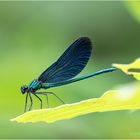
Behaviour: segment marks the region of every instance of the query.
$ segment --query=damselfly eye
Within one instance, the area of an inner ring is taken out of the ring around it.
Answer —
[[[28,90],[28,86],[22,86],[21,89],[22,94],[23,94]]]

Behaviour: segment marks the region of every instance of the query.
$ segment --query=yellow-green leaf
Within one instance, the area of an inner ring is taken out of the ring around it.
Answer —
[[[51,123],[56,121],[65,119],[69,119],[86,114],[94,112],[99,112],[112,111],[119,110],[140,109],[140,83],[137,84],[131,85],[130,85],[114,90],[110,90],[103,94],[103,96],[96,98],[85,100],[77,103],[62,105],[54,108],[46,109],[42,109],[30,111],[11,120],[11,121],[15,121],[23,123],[28,122],[44,122]]]
[[[126,64],[113,64],[113,66],[119,69],[120,69],[125,73],[129,75],[133,75],[137,80],[140,80],[140,58],[138,58],[138,59],[133,62],[134,63]]]

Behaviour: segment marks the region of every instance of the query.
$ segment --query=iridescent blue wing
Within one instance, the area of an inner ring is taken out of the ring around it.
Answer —
[[[91,42],[89,38],[85,37],[81,37],[72,44],[70,46],[62,55],[60,58],[47,69],[39,76],[38,80],[44,83],[54,83],[67,80],[72,78],[76,76],[77,74],[81,72],[86,65],[90,57],[92,49],[91,44]]]

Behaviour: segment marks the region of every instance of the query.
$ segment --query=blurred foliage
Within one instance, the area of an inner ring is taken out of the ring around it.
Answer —
[[[0,63],[1,67],[0,71],[1,75],[0,114],[0,138],[80,138],[140,138],[140,123],[139,118],[140,112],[138,111],[131,113],[127,111],[111,112],[100,114],[99,113],[91,114],[67,121],[61,121],[51,124],[45,124],[41,123],[37,124],[28,124],[26,125],[10,122],[9,119],[23,112],[25,96],[21,95],[20,90],[21,85],[28,84],[34,79],[38,77],[40,73],[56,60],[61,54],[73,41],[81,36],[86,36],[90,37],[93,43],[93,49],[92,56],[87,66],[80,75],[83,75],[101,69],[109,67],[113,63],[128,63],[138,57],[139,57],[140,35],[140,25],[131,17],[123,3],[119,1],[111,2],[98,1],[66,2],[44,1],[40,2],[34,1],[26,2],[24,1],[20,2],[0,1]],[[54,92],[67,103],[72,103],[95,97],[100,97],[102,93],[115,86],[121,84],[128,82],[133,81],[133,77],[127,76],[120,72],[113,72],[115,73],[105,74],[66,86],[51,89],[47,90]],[[56,99],[49,95],[49,100],[52,107],[60,104]],[[34,101],[34,108],[38,108],[39,104],[35,98]],[[45,99],[43,97],[44,109],[46,105]]]
[[[126,1],[124,2],[128,10],[133,17],[140,23],[140,1],[134,1],[136,0],[132,1]]]

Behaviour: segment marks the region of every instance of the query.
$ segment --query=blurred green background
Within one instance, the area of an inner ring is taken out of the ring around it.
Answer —
[[[0,66],[1,80],[0,107],[0,138],[140,138],[140,111],[131,112],[129,111],[121,111],[101,113],[95,113],[86,115],[69,120],[60,121],[50,124],[43,123],[31,124],[19,124],[15,122],[10,122],[10,119],[15,117],[23,113],[25,99],[25,95],[22,95],[20,91],[20,87],[25,84],[29,84],[34,79],[38,77],[48,66],[52,64],[73,41],[82,36],[87,36],[93,41],[93,49],[92,56],[87,66],[79,75],[82,75],[105,68],[111,67],[111,63],[129,63],[140,56],[140,26],[138,18],[139,14],[136,15],[134,11],[140,3],[135,4],[131,2],[101,2],[92,1],[88,2],[44,2],[1,2],[0,3]],[[134,81],[133,77],[128,76],[118,71],[116,72],[105,74],[66,86],[54,88],[47,90],[54,92],[67,103],[72,103],[95,97],[99,97],[106,91],[122,84]],[[60,105],[59,101],[50,95],[49,99],[51,107]],[[39,103],[37,99],[34,99],[34,108],[39,108]],[[44,104],[44,109],[46,105],[46,100],[42,97]]]

